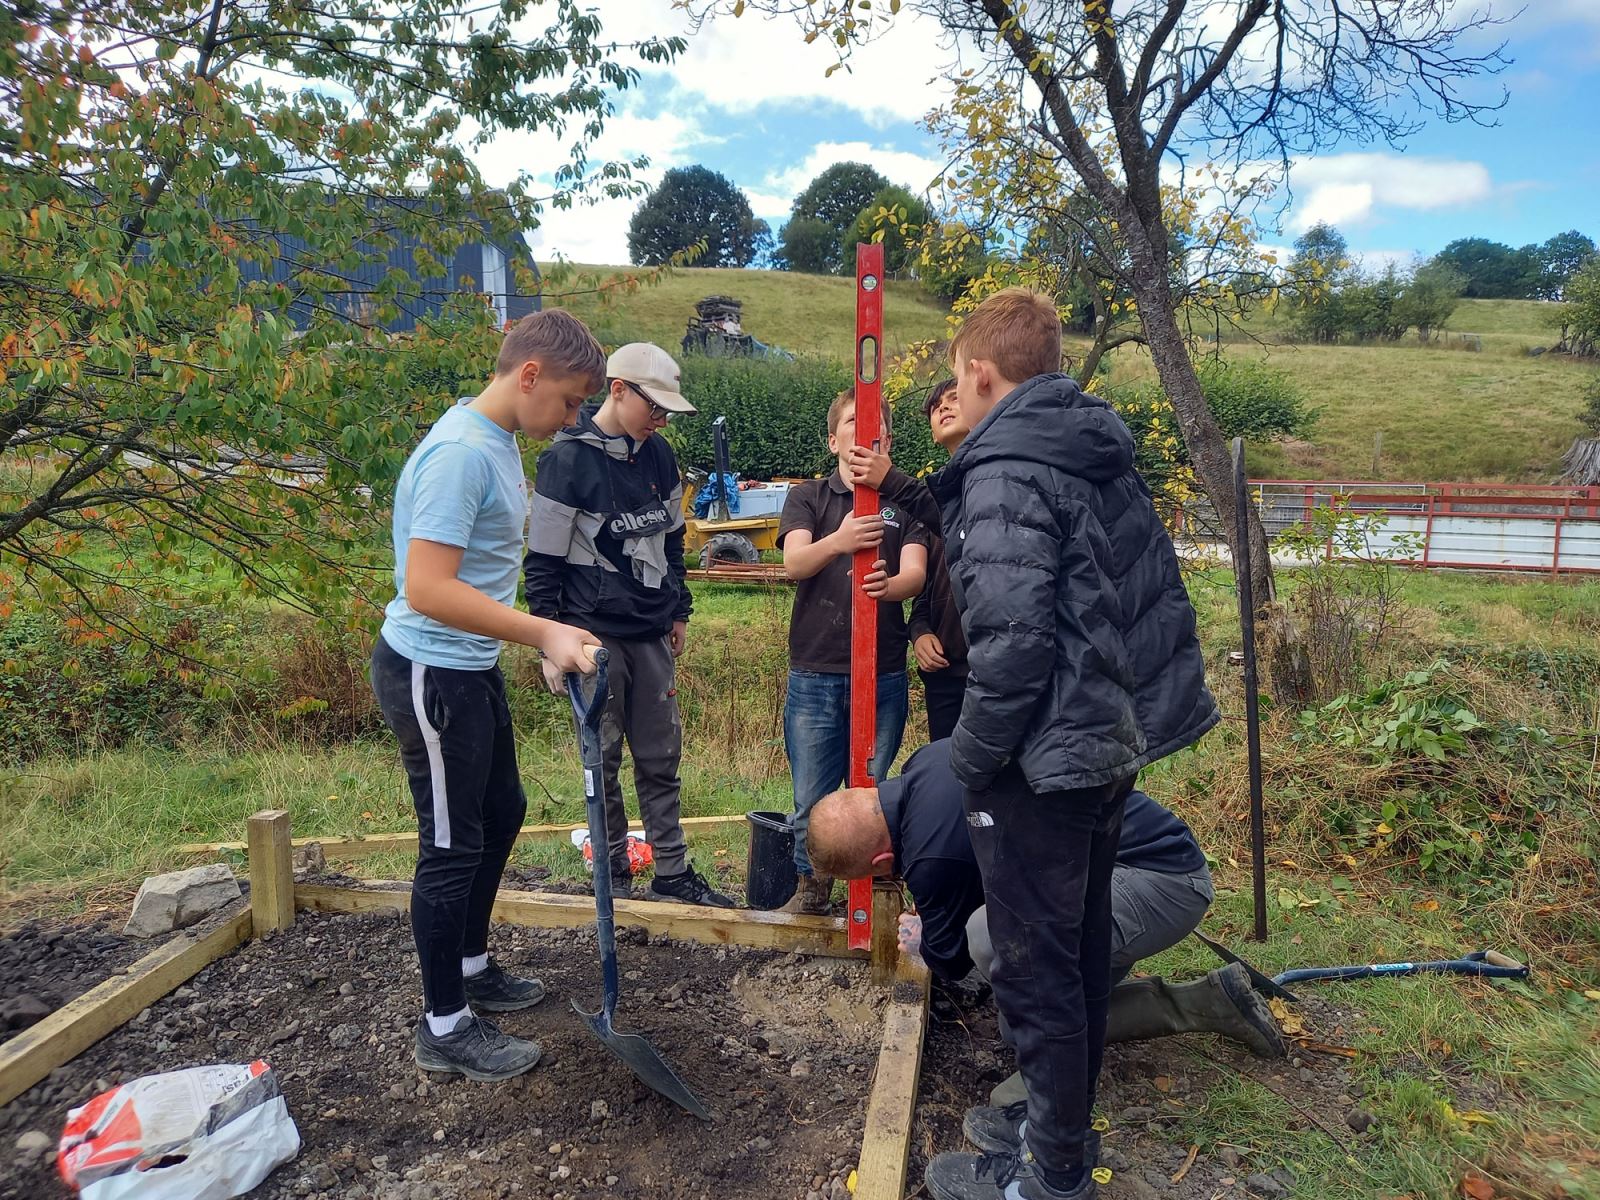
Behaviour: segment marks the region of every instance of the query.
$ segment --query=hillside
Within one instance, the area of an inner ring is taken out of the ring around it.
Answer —
[[[855,315],[854,279],[783,272],[733,269],[683,269],[632,295],[601,303],[592,293],[558,296],[558,302],[588,322],[608,345],[632,339],[650,340],[676,352],[698,300],[711,295],[729,295],[743,302],[743,328],[762,342],[797,353],[848,357],[852,347]],[[885,305],[885,344],[891,355],[913,341],[942,336],[947,308],[931,298],[914,282],[890,282],[887,286]],[[579,273],[629,273],[630,267],[577,267]]]
[[[1225,354],[1263,357],[1296,380],[1320,415],[1306,440],[1253,448],[1250,469],[1259,476],[1361,479],[1373,477],[1376,434],[1383,433],[1376,478],[1545,483],[1556,474],[1560,457],[1580,430],[1577,419],[1585,384],[1596,376],[1593,366],[1555,356],[1529,357],[1528,350],[1555,341],[1547,318],[1552,305],[1534,301],[1466,300],[1458,308],[1449,332],[1480,336],[1481,351],[1407,342],[1369,346],[1286,345],[1287,322],[1282,314],[1255,313],[1244,333],[1224,333]],[[689,268],[637,293],[602,304],[591,294],[570,294],[561,302],[591,324],[606,343],[647,338],[675,351],[697,299],[724,293],[744,301],[744,328],[762,341],[800,353],[847,357],[854,323],[854,287],[851,279],[751,270]],[[887,347],[891,354],[913,341],[943,335],[945,309],[912,282],[890,283],[885,307]],[[1144,351],[1131,346],[1113,356],[1108,369],[1114,383],[1154,374]],[[628,268],[584,267],[583,272],[625,272]]]

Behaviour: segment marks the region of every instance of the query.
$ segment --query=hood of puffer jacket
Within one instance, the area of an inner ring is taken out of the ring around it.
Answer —
[[[1084,392],[1071,377],[1055,373],[1032,378],[1005,396],[964,440],[941,473],[944,482],[952,483],[969,470],[996,459],[1036,461],[1092,482],[1104,482],[1126,473],[1133,466],[1135,445],[1131,434],[1119,415],[1105,401]]]

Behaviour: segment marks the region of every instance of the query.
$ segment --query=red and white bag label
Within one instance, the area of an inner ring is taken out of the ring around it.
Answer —
[[[250,1192],[278,1166],[296,1156],[301,1141],[274,1074],[266,1062],[258,1060],[247,1065],[216,1065],[146,1076],[103,1093],[70,1112],[59,1145],[58,1169],[63,1180],[87,1200],[226,1200]]]

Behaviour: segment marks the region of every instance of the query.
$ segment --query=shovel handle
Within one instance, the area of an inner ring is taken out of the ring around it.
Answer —
[[[584,652],[595,665],[596,669],[592,677],[593,685],[588,695],[584,696],[583,685],[585,676],[575,672],[568,672],[566,676],[567,692],[580,733],[585,729],[598,732],[600,718],[603,713],[607,693],[606,668],[610,654],[603,646],[584,646]]]

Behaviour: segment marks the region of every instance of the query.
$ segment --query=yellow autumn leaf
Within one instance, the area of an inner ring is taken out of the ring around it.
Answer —
[[[1588,989],[1583,992],[1585,997],[1593,1001],[1600,1002],[1600,990],[1594,989]]]
[[[1477,1110],[1470,1110],[1458,1114],[1458,1120],[1465,1124],[1491,1124],[1494,1119],[1493,1115]]]
[[[1290,1009],[1284,1000],[1275,997],[1269,1000],[1269,1006],[1283,1033],[1292,1037],[1305,1034],[1305,1029],[1302,1019]]]
[[[854,1169],[852,1169],[846,1179],[846,1188],[852,1195],[856,1192],[858,1180],[858,1172]]]
[[[1386,822],[1380,822],[1376,827],[1376,832],[1381,835],[1386,835],[1393,832],[1392,827]]]

